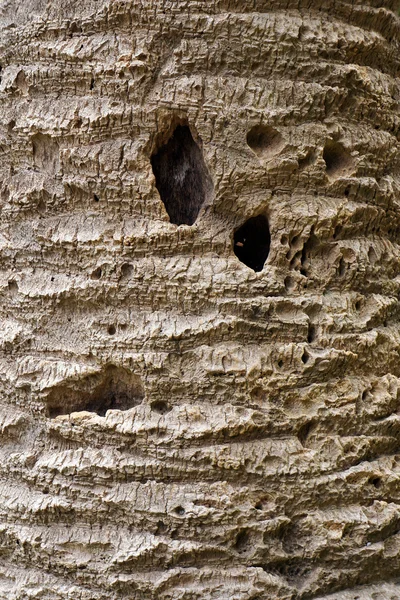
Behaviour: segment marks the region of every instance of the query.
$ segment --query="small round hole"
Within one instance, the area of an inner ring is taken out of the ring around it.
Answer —
[[[102,270],[100,266],[93,271],[91,275],[91,279],[95,280],[99,280],[100,279],[102,275]]]
[[[116,327],[114,325],[110,325],[107,330],[109,335],[114,335],[116,332]]]
[[[153,401],[150,406],[152,411],[162,415],[166,414],[172,410],[168,403],[163,401]]]
[[[133,265],[129,263],[124,263],[121,267],[121,276],[125,279],[129,278],[132,275],[133,271]]]
[[[93,200],[96,202],[99,202],[100,199],[98,195],[94,194],[93,196]]]
[[[280,132],[270,126],[262,125],[256,125],[247,134],[247,144],[260,158],[269,158],[280,152],[284,145],[284,141]]]
[[[377,489],[381,487],[382,483],[382,481],[380,477],[376,476],[372,477],[368,480],[368,483],[372,485]]]
[[[181,506],[179,506],[174,509],[175,514],[181,516],[185,514],[185,509]]]
[[[161,520],[157,522],[157,527],[155,533],[155,535],[159,535],[164,534],[167,532],[168,528],[166,524],[162,521]]]

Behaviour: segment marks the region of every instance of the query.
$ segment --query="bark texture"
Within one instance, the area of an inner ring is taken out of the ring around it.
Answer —
[[[400,20],[395,0],[50,0],[3,0],[0,4],[0,311],[0,598],[6,600],[205,600],[400,599],[400,304]]]

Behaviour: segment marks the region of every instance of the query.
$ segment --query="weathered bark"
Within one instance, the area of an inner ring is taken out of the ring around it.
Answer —
[[[399,355],[400,229],[400,21],[395,0],[173,0],[29,0],[0,2],[1,354],[0,599],[142,600],[246,600],[332,598],[399,598],[400,556],[400,359]]]

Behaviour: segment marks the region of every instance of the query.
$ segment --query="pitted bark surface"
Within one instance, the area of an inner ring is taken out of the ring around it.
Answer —
[[[253,0],[150,0],[8,1],[0,4],[0,291],[1,295],[0,376],[0,598],[6,600],[318,600],[400,599],[400,328],[400,19],[396,0]],[[167,146],[178,127],[184,128],[188,150],[163,163],[163,179],[179,217],[162,203],[151,159]],[[173,168],[169,181],[164,167]]]

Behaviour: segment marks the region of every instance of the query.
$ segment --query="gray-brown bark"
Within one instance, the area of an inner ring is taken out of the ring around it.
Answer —
[[[0,599],[141,600],[223,600],[399,598],[400,504],[399,333],[400,251],[400,24],[397,1],[210,0],[5,1],[0,4],[1,294]]]

